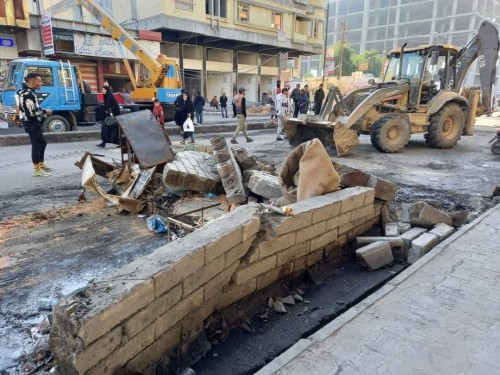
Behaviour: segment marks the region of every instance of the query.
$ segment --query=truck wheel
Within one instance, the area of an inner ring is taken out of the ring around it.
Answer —
[[[495,155],[500,155],[500,141],[498,140],[491,145],[491,152]]]
[[[372,144],[378,151],[388,153],[394,153],[404,148],[409,141],[410,137],[410,124],[405,116],[398,114],[389,114],[382,117],[375,122],[371,130],[371,140]]]
[[[465,119],[464,114],[459,105],[452,103],[446,105],[440,110],[438,112],[431,116],[427,134],[425,136],[426,142],[431,148],[445,149],[450,148],[456,145],[461,137],[465,124]]]
[[[42,125],[42,128],[43,132],[65,132],[70,130],[68,129],[70,129],[68,120],[62,116],[58,115],[51,115],[46,119],[45,119]]]

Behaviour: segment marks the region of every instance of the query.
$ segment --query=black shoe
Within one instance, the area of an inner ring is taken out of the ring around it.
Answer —
[[[102,148],[105,148],[105,143],[101,143],[95,146]]]
[[[279,137],[278,136],[276,140],[279,141],[283,141],[283,138]]]

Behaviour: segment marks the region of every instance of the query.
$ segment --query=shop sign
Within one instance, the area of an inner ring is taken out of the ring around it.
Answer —
[[[74,40],[75,54],[80,55],[99,57],[103,57],[123,59],[123,58],[132,59],[137,59],[115,40],[113,38],[96,34],[85,34],[75,33]]]
[[[52,27],[51,18],[50,14],[43,14],[41,17],[42,37],[44,53],[46,55],[52,55],[55,53]]]

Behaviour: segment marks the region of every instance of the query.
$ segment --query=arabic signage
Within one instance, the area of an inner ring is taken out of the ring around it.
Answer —
[[[6,34],[0,33],[0,58],[3,59],[14,59],[18,57],[18,53],[16,39],[14,35],[10,34]]]
[[[94,34],[86,34],[74,33],[74,42],[75,54],[89,56],[100,57],[136,59],[133,55],[116,41],[110,37]]]
[[[51,18],[50,14],[43,14],[41,17],[42,38],[44,53],[46,55],[53,55],[55,51],[54,48],[54,44],[52,26]]]
[[[330,77],[334,75],[334,70],[335,66],[334,59],[334,49],[333,47],[329,47],[326,51],[325,60],[325,68],[326,76]]]
[[[0,0],[0,25],[9,26],[13,26],[25,28],[30,28],[29,13],[27,4],[27,0]]]

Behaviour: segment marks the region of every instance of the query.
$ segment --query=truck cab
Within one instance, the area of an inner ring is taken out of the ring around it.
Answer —
[[[82,109],[81,94],[78,84],[76,72],[75,68],[68,63],[52,61],[32,59],[19,59],[13,61],[9,64],[1,94],[1,98],[6,118],[10,127],[20,125],[20,121],[16,108],[16,93],[22,88],[28,73],[33,72],[40,74],[43,84],[42,86],[36,93],[41,108],[47,108],[52,110],[53,114],[45,119],[42,125],[44,132],[62,132],[76,129],[79,115]]]

